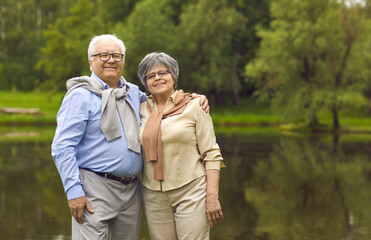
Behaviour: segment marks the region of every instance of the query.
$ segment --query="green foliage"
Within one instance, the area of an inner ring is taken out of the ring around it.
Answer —
[[[268,28],[259,27],[258,34],[262,39],[261,45],[257,57],[246,66],[247,81],[255,84],[258,90],[254,93],[262,99],[272,99],[274,108],[281,108],[289,120],[297,119],[304,115],[308,123],[316,124],[318,111],[325,108],[333,112],[333,118],[337,117],[338,111],[350,106],[365,105],[365,100],[362,94],[363,82],[370,77],[369,70],[363,69],[365,63],[357,64],[361,62],[368,62],[369,54],[364,54],[365,45],[369,47],[370,43],[365,37],[369,35],[370,21],[364,17],[363,10],[356,6],[351,8],[345,7],[343,3],[318,0],[312,1],[302,1],[276,0],[271,3],[271,14],[274,19]]]
[[[182,81],[181,85],[188,89],[200,89],[200,91],[219,92],[225,92],[240,88],[239,82],[237,76],[237,65],[238,57],[234,50],[232,37],[238,32],[244,30],[246,18],[233,8],[228,6],[227,2],[222,0],[215,1],[205,0],[201,0],[196,3],[189,5],[181,16],[181,21],[177,29],[178,43],[177,53],[180,64],[182,76]]]
[[[110,29],[116,24],[119,22],[126,22],[126,21],[130,15],[133,10],[135,6],[139,1],[125,0],[98,0],[99,10],[99,14],[100,14],[103,21],[107,26]]]
[[[247,18],[247,21],[245,21],[245,26],[242,31],[239,31],[235,33],[232,39],[235,52],[238,53],[239,59],[238,67],[239,77],[243,79],[244,73],[244,68],[246,63],[250,61],[254,58],[259,47],[260,39],[257,35],[256,27],[257,25],[264,26],[268,27],[270,20],[270,14],[269,9],[271,0],[228,0],[228,6],[232,6],[241,14]]]
[[[269,14],[267,10],[270,0],[259,1],[253,0],[244,1],[236,0],[201,1],[193,0],[143,0],[139,1],[121,0],[104,1],[100,0],[64,0],[38,1],[30,0],[14,1],[1,1],[0,28],[0,45],[2,49],[0,59],[4,71],[0,75],[0,89],[8,89],[31,90],[38,87],[51,90],[64,89],[64,81],[70,77],[89,73],[85,55],[88,41],[93,35],[104,33],[116,33],[125,41],[128,51],[124,73],[133,82],[139,84],[136,76],[137,66],[145,54],[154,51],[164,51],[175,57],[179,61],[182,75],[187,76],[181,82],[180,86],[192,91],[202,90],[205,94],[217,92],[224,94],[233,91],[234,96],[238,98],[239,90],[244,91],[242,73],[247,60],[254,56],[259,40],[255,33],[254,26],[259,23],[266,25],[269,20]],[[192,77],[188,74],[186,70],[192,72]],[[249,22],[245,19],[249,15]]]
[[[171,48],[174,42],[174,25],[169,16],[164,13],[164,9],[166,5],[166,1],[145,0],[138,3],[128,19],[126,24],[119,23],[115,26],[114,31],[124,42],[127,48],[125,68],[124,71],[124,75],[128,76],[128,80],[141,86],[142,85],[138,79],[137,74],[138,65],[145,55],[153,51],[164,52],[172,55]]]
[[[49,89],[60,90],[65,88],[65,81],[69,78],[81,75],[89,74],[89,65],[87,59],[87,47],[91,38],[95,35],[102,34],[104,29],[101,19],[95,15],[94,4],[87,0],[79,0],[71,7],[69,16],[65,19],[59,19],[46,30],[44,34],[47,41],[47,45],[42,50],[43,57],[39,61],[37,65],[40,70],[41,68],[50,79],[43,86]]]
[[[40,57],[39,50],[44,43],[44,39],[42,33],[49,23],[53,22],[56,18],[64,15],[66,9],[73,0],[57,1],[46,1],[24,0],[20,1],[6,0],[0,1],[0,44],[1,48],[0,53],[0,62],[3,67],[2,73],[0,75],[0,89],[6,89],[33,90],[44,78],[43,73],[35,68],[35,64]]]
[[[0,107],[19,108],[39,108],[41,115],[37,115],[9,114],[0,113],[0,125],[50,125],[54,126],[56,123],[56,116],[61,103],[65,92],[54,94],[51,98],[47,92],[40,92],[36,91],[30,92],[18,92],[0,91]]]
[[[125,24],[116,24],[114,30],[124,41],[127,47],[126,72],[132,82],[137,78],[137,67],[141,59],[148,53],[154,51],[160,51],[168,53],[179,62],[180,70],[180,79],[179,86],[187,90],[209,92],[215,91],[226,92],[240,89],[240,78],[238,78],[238,69],[239,53],[235,53],[233,36],[244,29],[246,18],[232,7],[225,1],[197,1],[177,2],[164,0],[160,1],[146,0],[138,3]]]
[[[314,125],[318,123],[318,117],[325,110],[332,113],[334,123],[339,114],[358,110],[364,115],[371,113],[371,44],[369,37],[371,33],[369,0],[358,6],[356,1],[341,1],[257,0],[142,0],[138,1],[124,0],[62,0],[41,1],[29,0],[5,0],[0,2],[0,89],[28,91],[40,87],[49,91],[64,90],[65,81],[71,77],[90,74],[86,53],[89,41],[94,34],[115,33],[124,40],[127,50],[124,76],[130,81],[141,86],[137,76],[137,67],[141,59],[151,51],[164,51],[179,61],[180,71],[179,87],[187,91],[205,93],[211,102],[226,106],[230,102],[238,106],[240,96],[246,97],[253,93],[261,99],[271,101],[273,108],[283,113],[285,122],[305,121]]]

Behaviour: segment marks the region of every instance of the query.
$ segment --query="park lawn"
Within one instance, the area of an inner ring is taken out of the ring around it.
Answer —
[[[210,114],[212,116],[214,124],[220,126],[248,126],[252,127],[257,126],[278,126],[282,117],[279,114],[274,112],[267,103],[258,102],[254,99],[249,98],[241,99],[240,106],[215,107],[211,107]]]
[[[64,93],[59,93],[52,96],[45,92],[16,92],[0,91],[0,107],[21,108],[39,108],[42,115],[39,116],[23,114],[8,114],[0,113],[0,125],[55,125],[56,121],[56,115],[60,106]],[[279,116],[272,113],[267,105],[261,104],[256,104],[254,100],[247,99],[243,99],[240,107],[211,107],[211,115],[215,125],[226,126],[258,126],[277,125],[279,122]]]
[[[56,121],[56,116],[62,100],[65,93],[59,93],[54,95],[50,95],[45,92],[33,91],[35,92],[0,91],[0,107],[19,108],[24,108],[28,109],[33,108],[39,108],[41,115],[15,114],[10,114],[0,113],[0,125],[55,125]]]
[[[281,124],[282,117],[280,113],[276,112],[266,103],[259,102],[254,99],[249,98],[241,99],[241,106],[215,107],[211,107],[211,115],[215,126],[220,127],[257,128],[268,128],[272,131],[276,131],[278,128],[284,131],[302,131],[303,129],[300,124]],[[8,114],[0,113],[0,125],[7,126],[55,126],[56,122],[56,116],[64,95],[64,92],[51,95],[47,92],[33,91],[35,92],[0,91],[0,106],[14,108],[39,108],[41,113],[39,116],[22,114]],[[371,133],[371,117],[359,114],[340,113],[340,122],[342,131],[347,132]],[[326,112],[318,115],[321,124],[324,124],[326,129],[330,128],[331,124],[331,115]]]

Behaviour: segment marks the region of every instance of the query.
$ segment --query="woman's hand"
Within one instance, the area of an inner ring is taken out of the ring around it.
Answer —
[[[219,225],[224,218],[219,200],[217,194],[208,193],[206,199],[206,209],[207,217],[210,227],[213,227]]]
[[[212,227],[219,225],[224,218],[219,200],[218,194],[219,188],[219,170],[215,170],[211,169],[210,170],[206,170],[206,181],[207,185],[206,202],[206,212],[209,225]]]

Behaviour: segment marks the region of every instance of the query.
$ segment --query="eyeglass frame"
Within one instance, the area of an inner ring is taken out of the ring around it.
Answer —
[[[112,54],[104,52],[102,53],[95,54],[90,56],[93,57],[99,56],[99,59],[103,62],[107,62],[112,58],[115,62],[119,62],[123,61],[124,55],[125,54],[119,53],[110,53]],[[109,55],[109,58],[106,60],[105,61],[101,59],[101,55],[104,54]],[[118,61],[115,60],[113,55],[121,55],[121,59]]]
[[[146,81],[150,79],[148,77],[152,75],[153,75],[153,79],[157,78],[155,77],[157,76],[161,77],[159,73],[162,72],[164,72],[160,74],[163,75],[165,75],[171,73],[169,70],[160,70],[160,71],[153,73],[148,74],[144,76],[144,78]]]

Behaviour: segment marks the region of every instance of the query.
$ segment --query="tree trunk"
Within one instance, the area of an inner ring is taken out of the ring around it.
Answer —
[[[36,26],[37,32],[40,36],[42,33],[42,11],[41,7],[37,7],[37,15]]]
[[[336,103],[333,103],[331,110],[332,114],[332,124],[333,129],[338,130],[340,126],[339,122],[338,111],[337,106],[336,108]]]
[[[215,94],[215,102],[217,106],[221,106],[225,105],[224,93],[222,92],[216,91]]]
[[[17,26],[17,31],[21,31],[22,15],[22,9],[21,0],[17,0],[17,21],[16,28]]]
[[[39,108],[23,109],[25,108],[13,108],[1,107],[0,105],[0,113],[11,114],[23,114],[40,115],[44,115],[40,112]]]
[[[314,111],[311,111],[309,115],[309,127],[317,127],[319,125],[319,121]]]
[[[345,30],[346,38],[345,40],[346,48],[339,67],[339,71],[334,75],[334,84],[333,101],[331,106],[333,129],[337,130],[340,127],[338,114],[337,97],[337,89],[341,87],[342,80],[343,76],[346,66],[347,61],[351,51],[353,43],[357,36],[359,27],[359,18],[357,24],[352,24],[354,25],[350,28],[346,28]],[[347,17],[346,13],[343,17],[344,21],[348,20],[347,19]]]
[[[239,94],[237,89],[235,89],[232,91],[233,97],[233,104],[234,106],[238,106],[240,105],[240,101]]]
[[[337,99],[337,89],[340,82],[340,78],[339,80],[338,78],[336,82],[335,80],[335,84],[333,92],[332,101],[331,109],[332,117],[332,126],[333,130],[338,130],[340,128],[338,112]]]
[[[5,39],[6,37],[6,19],[5,10],[3,13],[3,11],[5,7],[4,8],[1,4],[0,6],[0,35],[1,39]]]
[[[67,9],[66,4],[66,0],[61,0],[61,17],[63,20],[66,14],[66,7]]]

